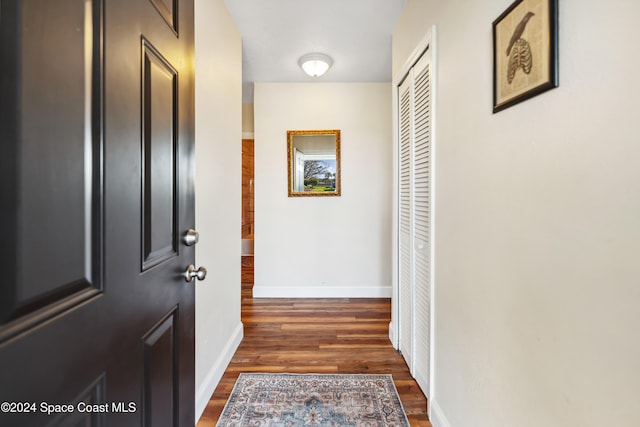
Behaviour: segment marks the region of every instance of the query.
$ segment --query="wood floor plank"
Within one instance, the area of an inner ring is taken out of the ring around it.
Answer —
[[[412,427],[432,427],[428,419],[426,398],[411,375],[400,353],[394,350],[389,340],[388,328],[391,317],[391,304],[389,299],[351,299],[347,298],[331,299],[252,299],[253,268],[245,263],[242,267],[242,319],[244,327],[244,338],[218,385],[196,427],[214,427],[231,392],[238,376],[242,372],[300,373],[391,374]]]

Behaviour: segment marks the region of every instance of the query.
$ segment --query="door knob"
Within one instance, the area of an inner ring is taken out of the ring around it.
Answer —
[[[200,266],[197,270],[193,264],[190,264],[184,274],[186,282],[191,282],[195,278],[201,281],[205,279],[207,274],[207,270],[204,266]]]
[[[188,229],[183,237],[183,241],[186,246],[192,246],[199,242],[199,234],[196,230],[192,229]]]

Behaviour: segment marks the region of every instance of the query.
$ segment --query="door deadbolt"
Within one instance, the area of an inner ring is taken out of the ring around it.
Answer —
[[[186,246],[192,246],[199,242],[199,234],[196,230],[192,229],[188,229],[183,237],[183,241]]]

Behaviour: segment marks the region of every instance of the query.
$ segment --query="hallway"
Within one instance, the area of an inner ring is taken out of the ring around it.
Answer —
[[[391,308],[389,299],[253,299],[251,294],[252,276],[250,268],[243,267],[242,320],[244,327],[244,338],[196,427],[214,427],[239,374],[243,372],[339,373],[391,373],[411,426],[431,427],[426,414],[426,399],[409,372],[401,355],[391,347],[388,337],[388,330]]]

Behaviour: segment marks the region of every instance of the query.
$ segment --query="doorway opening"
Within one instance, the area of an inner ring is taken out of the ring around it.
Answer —
[[[242,212],[241,241],[241,271],[242,293],[243,298],[252,296],[253,280],[254,252],[254,215],[255,211],[254,206],[254,139],[242,139]]]

